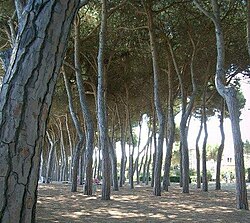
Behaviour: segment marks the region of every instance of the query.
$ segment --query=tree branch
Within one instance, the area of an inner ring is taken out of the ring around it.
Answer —
[[[197,0],[193,0],[194,3],[197,8],[209,18],[213,21],[215,21],[215,18],[213,14],[208,11],[203,7],[201,5]]]
[[[117,10],[126,4],[128,0],[123,0],[121,3],[114,7],[109,10],[107,17],[107,19]],[[84,39],[83,37],[83,41],[85,41],[91,37],[93,33],[95,33],[96,30],[100,27],[101,23],[99,23]]]
[[[24,2],[21,0],[15,0],[15,4],[16,12],[19,24],[22,20],[22,15],[24,6]]]

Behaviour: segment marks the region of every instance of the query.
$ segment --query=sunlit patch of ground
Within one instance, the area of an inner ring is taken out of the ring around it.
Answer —
[[[70,185],[54,184],[45,185],[40,183],[37,208],[37,223],[50,223],[48,222],[71,223],[75,222],[80,223],[90,222],[92,223],[99,222],[103,223],[124,222],[173,222],[177,223],[186,222],[217,222],[226,223],[230,222],[235,223],[250,223],[250,211],[237,210],[235,207],[235,194],[234,190],[235,186],[233,184],[223,185],[223,191],[215,191],[212,184],[209,192],[203,192],[191,185],[190,194],[183,194],[177,183],[169,188],[169,192],[163,192],[161,196],[153,196],[151,187],[139,186],[132,190],[127,187],[120,188],[119,192],[112,192],[112,199],[109,201],[101,201],[100,187],[94,196],[87,196],[83,194],[82,187],[79,187],[79,192],[75,193],[70,192]]]

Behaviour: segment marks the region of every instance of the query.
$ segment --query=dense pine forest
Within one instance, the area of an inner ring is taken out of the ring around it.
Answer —
[[[84,185],[84,195],[92,195],[94,191],[93,182],[101,185],[101,200],[110,200],[113,191],[117,191],[127,183],[132,190],[138,184],[143,183],[152,187],[152,194],[160,197],[163,191],[168,191],[172,181],[177,181],[182,189],[182,193],[189,193],[191,180],[195,179],[196,187],[208,192],[209,172],[207,168],[207,161],[212,152],[208,150],[208,122],[210,117],[217,117],[220,124],[221,142],[215,152],[216,168],[215,190],[221,190],[222,173],[221,166],[225,144],[224,121],[227,117],[231,120],[235,166],[234,173],[236,189],[236,208],[248,210],[247,190],[246,183],[247,176],[244,161],[245,150],[249,149],[249,142],[243,142],[240,127],[240,114],[246,100],[241,89],[242,80],[247,81],[250,76],[250,0],[244,0],[103,0],[53,0],[49,1],[27,0],[0,1],[0,55],[2,67],[0,71],[2,79],[0,101],[0,222],[35,222],[38,181],[45,183],[56,181],[70,183],[71,193],[80,190],[78,185]],[[193,174],[190,165],[188,134],[192,117],[201,121],[196,141],[196,167]],[[147,133],[142,129],[146,122]]]

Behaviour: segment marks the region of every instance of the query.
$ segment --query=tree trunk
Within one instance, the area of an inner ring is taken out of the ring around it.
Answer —
[[[75,53],[74,58],[75,56],[75,70],[77,85],[77,87],[79,95],[81,108],[86,125],[86,131],[85,129],[86,135],[86,177],[84,193],[86,195],[92,195],[93,167],[92,168],[93,163],[93,159],[94,139],[94,128],[92,119],[89,107],[87,103],[83,81],[81,75],[81,67],[79,55],[80,53],[80,19],[78,15],[75,20],[75,34],[74,39]]]
[[[24,223],[35,222],[38,177],[40,157],[41,153],[40,142],[44,138],[48,114],[50,109],[52,96],[57,78],[64,54],[67,38],[71,23],[78,6],[79,0],[51,1],[38,1],[31,0],[27,5],[26,9],[22,15],[25,22],[19,30],[16,43],[13,50],[12,57],[8,70],[4,78],[0,96],[0,136],[1,140],[0,145],[0,222],[22,222]]]
[[[202,190],[204,191],[208,191],[208,181],[207,174],[206,157],[207,159],[206,152],[206,148],[208,135],[207,126],[207,120],[206,113],[205,109],[206,109],[205,105],[205,101],[203,101],[203,117],[202,117],[204,129],[204,137],[202,149]],[[206,95],[205,91],[204,94]]]
[[[239,122],[239,109],[237,96],[234,87],[225,85],[225,48],[223,32],[221,22],[221,18],[219,5],[217,0],[211,0],[212,7],[213,13],[207,11],[195,0],[194,2],[199,9],[208,17],[213,21],[215,28],[216,39],[217,53],[217,60],[215,80],[216,88],[218,92],[225,100],[228,108],[229,114],[231,120],[231,124],[233,137],[235,158],[236,187],[236,205],[238,209],[244,209],[248,210],[248,205],[246,184],[245,179],[245,172],[243,152],[243,146]]]
[[[83,145],[83,149],[82,149],[80,157],[79,170],[79,184],[82,185],[84,184],[85,174],[86,171],[84,170],[86,169],[85,166],[86,166],[85,163],[86,163],[85,158],[85,154],[86,148],[85,150],[85,145]]]
[[[117,158],[115,150],[115,143],[112,142],[110,138],[109,137],[110,151],[110,156],[112,171],[112,175],[113,189],[114,191],[118,191],[119,189],[118,183],[117,166]]]
[[[148,26],[149,33],[150,39],[150,46],[152,57],[153,66],[154,82],[154,104],[156,111],[159,127],[158,144],[157,144],[155,160],[154,181],[154,195],[159,196],[161,196],[161,171],[162,167],[163,151],[164,134],[165,126],[165,117],[161,104],[159,94],[159,85],[158,81],[160,74],[160,72],[158,60],[158,54],[157,50],[155,37],[153,23],[153,19],[151,6],[145,11],[147,12]]]
[[[140,115],[141,119],[139,122],[139,136],[137,148],[138,148],[137,155],[135,163],[135,167],[134,171],[136,171],[136,180],[137,186],[140,182],[139,169],[139,158],[141,153],[140,150],[141,138],[142,122],[142,118]]]
[[[63,130],[62,123],[60,119],[61,118],[58,118],[59,122],[60,141],[61,155],[62,171],[63,174],[61,176],[61,180],[63,181],[67,181],[68,179],[68,156],[66,152],[64,140]]]
[[[197,184],[197,188],[201,188],[201,177],[200,166],[201,168],[200,164],[201,160],[200,159],[200,152],[199,143],[201,135],[201,134],[203,127],[203,121],[201,116],[199,131],[198,130],[198,134],[196,138],[196,160],[197,164],[196,165],[196,172]]]
[[[64,69],[62,69],[64,80],[66,90],[68,98],[69,108],[71,117],[73,121],[75,128],[77,132],[77,137],[78,137],[75,150],[73,155],[72,170],[72,179],[71,192],[76,192],[77,190],[77,177],[79,169],[79,162],[81,151],[83,147],[84,141],[84,135],[82,130],[81,125],[77,116],[74,109],[73,104],[73,100],[71,91],[67,77],[65,72]]]
[[[221,164],[223,152],[224,148],[225,140],[224,123],[225,103],[224,99],[222,99],[222,103],[220,115],[219,120],[220,118],[220,125],[221,139],[221,143],[218,149],[217,158],[216,175],[216,190],[221,190]]]
[[[154,147],[154,151],[152,155],[152,166],[151,181],[151,187],[154,187],[154,182],[155,166],[156,158],[155,151],[157,147],[157,143],[156,130],[156,120],[155,113],[154,111],[153,126],[153,131]]]
[[[48,157],[47,165],[46,178],[45,182],[47,183],[51,183],[50,182],[52,178],[52,172],[53,164],[53,160],[55,153],[55,146],[57,142],[58,141],[53,140],[48,131],[45,133],[47,133],[47,137],[49,141],[50,147]]]
[[[44,146],[45,143],[43,143],[41,155],[40,169],[39,172],[39,179],[44,183],[45,183],[47,168],[47,161],[48,163],[47,156],[47,151],[45,151]]]
[[[166,142],[166,146],[167,150],[166,153],[164,169],[163,184],[163,190],[164,190],[168,191],[168,187],[170,182],[170,171],[172,154],[173,146],[175,138],[175,129],[174,110],[174,103],[173,90],[173,86],[172,65],[169,59],[168,66],[169,66],[168,73],[168,98],[168,126],[167,124],[168,130],[168,134]]]
[[[94,158],[95,156],[94,161],[94,171],[93,175],[94,179],[97,178],[97,172],[98,162],[97,155],[97,151],[95,148],[94,153]]]
[[[129,146],[129,175],[130,189],[134,189],[134,183],[133,179],[134,173],[134,163],[133,159],[134,157],[135,145],[136,143],[133,135],[132,122],[131,120],[129,108],[127,108],[128,115],[129,119],[128,118],[129,123],[130,139],[130,141],[132,145],[132,153],[131,150],[131,146]],[[128,96],[128,92],[127,90],[127,94]]]
[[[72,181],[72,174],[73,158],[73,146],[71,133],[68,123],[68,118],[66,113],[65,118],[65,122],[67,133],[69,145],[70,153],[71,160],[69,164],[69,180]]]
[[[146,175],[146,185],[150,184],[149,183],[150,177],[150,169],[152,158],[152,141],[151,139],[150,146],[150,151],[149,158],[147,166]],[[151,179],[152,181],[153,176]]]
[[[102,11],[101,24],[99,36],[99,40],[98,63],[98,79],[97,102],[97,109],[98,123],[100,143],[101,148],[102,152],[102,189],[102,200],[110,200],[111,179],[110,172],[110,168],[109,149],[107,139],[108,129],[107,125],[105,91],[105,81],[104,58],[104,54],[106,42],[107,22],[107,0],[102,0]]]
[[[101,153],[101,149],[99,146],[98,151],[98,163],[97,174],[97,178],[100,180],[101,179],[102,165]]]

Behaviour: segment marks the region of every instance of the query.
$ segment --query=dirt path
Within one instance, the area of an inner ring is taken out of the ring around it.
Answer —
[[[104,223],[125,222],[179,222],[202,222],[241,223],[250,223],[250,211],[244,211],[235,209],[235,193],[230,189],[234,187],[228,187],[228,191],[218,191],[212,190],[209,192],[205,193],[195,189],[191,189],[189,194],[185,194],[181,193],[181,189],[176,185],[170,187],[170,192],[163,192],[161,197],[152,196],[152,189],[149,187],[137,187],[133,190],[128,189],[127,187],[121,188],[119,192],[112,192],[112,200],[103,202],[100,198],[100,190],[97,190],[97,194],[91,197],[85,196],[82,192],[72,193],[69,185],[55,184],[39,184],[39,191],[37,209],[37,223],[48,223],[52,222],[65,223],[81,222],[82,223],[89,222],[93,223],[98,222]]]

